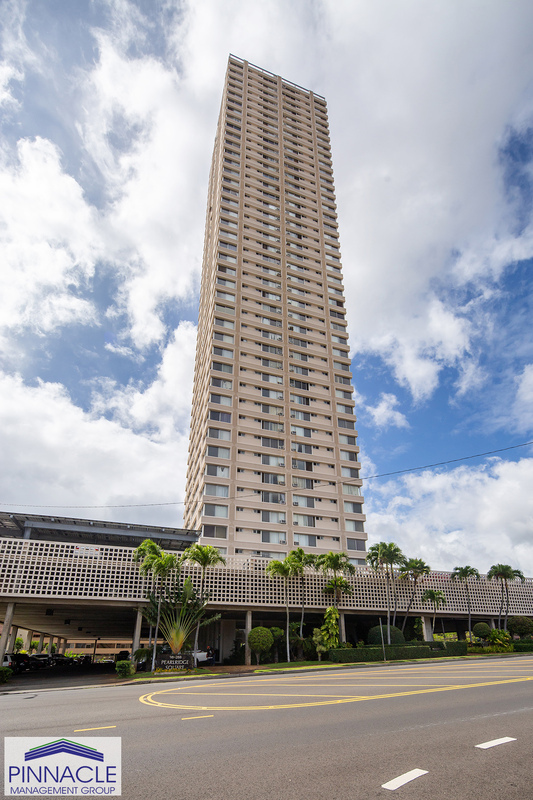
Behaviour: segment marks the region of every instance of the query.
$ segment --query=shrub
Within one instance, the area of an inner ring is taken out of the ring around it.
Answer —
[[[513,646],[511,642],[511,637],[505,630],[499,629],[491,629],[487,637],[493,648],[500,648],[492,651],[495,652],[513,652]]]
[[[445,652],[443,655],[452,656],[467,656],[468,646],[466,639],[462,641],[446,641]]]
[[[472,633],[478,638],[483,639],[487,639],[491,629],[487,623],[479,622],[474,625],[472,629]]]
[[[115,670],[120,677],[125,678],[129,677],[135,673],[135,669],[134,665],[131,661],[127,660],[128,661],[118,661],[115,666]]]
[[[531,618],[523,616],[513,616],[508,618],[507,629],[512,635],[525,636],[533,634],[533,621]]]
[[[367,642],[370,645],[381,645],[382,641],[381,636],[381,630],[379,625],[373,627],[368,631]],[[405,642],[405,638],[401,630],[391,625],[390,632],[391,644],[402,644]],[[387,627],[383,625],[383,636],[386,645],[387,643]]]
[[[270,630],[266,627],[258,626],[251,630],[248,635],[248,644],[256,656],[257,664],[258,666],[259,664],[260,655],[271,650],[274,642],[274,638]]]
[[[382,647],[374,646],[368,646],[363,648],[341,649],[334,649],[329,651],[329,660],[336,663],[347,663],[362,662],[383,661],[383,651]],[[417,658],[431,658],[431,651],[428,645],[420,645],[407,647],[401,645],[384,646],[387,660],[407,660]]]
[[[514,652],[533,652],[533,641],[519,641],[513,643]]]
[[[0,667],[0,684],[2,684],[7,683],[13,674],[13,671],[8,667]]]

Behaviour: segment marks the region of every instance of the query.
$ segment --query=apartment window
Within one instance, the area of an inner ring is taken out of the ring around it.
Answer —
[[[315,507],[315,498],[307,496],[293,495],[293,503],[295,506],[313,508]]]
[[[268,503],[285,504],[286,500],[285,501],[286,496],[285,493],[278,492],[262,491],[262,502]]]
[[[262,379],[263,381],[272,383],[280,385],[284,382],[282,376],[271,375],[271,374],[266,373],[262,373]]]
[[[211,393],[210,398],[210,402],[215,404],[219,404],[228,406],[232,406],[232,401],[231,397],[221,395],[217,394]]]
[[[311,471],[313,470],[313,463],[298,459],[292,459],[292,469]]]
[[[276,511],[262,510],[261,513],[263,522],[267,522],[275,524],[286,524],[286,516],[285,512]]]
[[[315,517],[311,515],[293,513],[293,526],[315,527]]]
[[[345,520],[345,527],[347,531],[360,532],[364,532],[364,523],[359,520]]]
[[[226,506],[213,504],[209,503],[204,503],[204,515],[209,516],[227,518],[228,516],[228,507]]]
[[[347,538],[347,550],[353,550],[364,551],[366,548],[366,544],[365,540],[353,539]]]
[[[267,531],[263,530],[261,533],[261,541],[264,543],[272,543],[286,545],[286,533],[283,531],[278,532],[276,531]]]
[[[285,478],[284,474],[268,473],[262,472],[262,481],[263,483],[279,485],[285,485]]]
[[[316,547],[316,535],[304,534],[299,532],[294,534],[294,545],[302,547]]]
[[[231,440],[231,430],[212,428],[208,428],[208,437],[218,439],[229,441]]]
[[[296,476],[292,476],[292,487],[300,489],[308,489],[312,490],[314,487],[314,483],[313,479],[305,478]]]
[[[358,454],[352,451],[350,451],[340,450],[340,455],[341,459],[349,461],[358,461]]]
[[[227,358],[233,358],[233,350],[222,348],[218,346],[213,346],[213,354],[219,356]]]
[[[261,443],[263,447],[269,447],[279,449],[284,449],[284,440],[280,439],[265,437],[261,437]]]
[[[285,466],[285,459],[284,457],[265,454],[262,454],[261,458],[262,460],[262,464],[266,466],[283,467]]]
[[[207,450],[207,455],[211,457],[230,459],[230,449],[228,448],[210,445],[208,445]]]
[[[343,494],[355,496],[362,496],[362,487],[357,485],[351,484],[346,484],[346,482],[343,486]],[[359,470],[354,470],[357,471]]]
[[[224,379],[213,376],[211,379],[211,386],[231,390],[233,385],[231,380]],[[231,401],[226,404],[231,405]]]
[[[337,412],[347,414],[353,415],[354,411],[353,407],[343,404],[337,402]],[[339,419],[339,427],[350,427],[349,425],[345,425],[345,423],[350,421]],[[354,424],[352,421],[352,427]]]
[[[231,415],[230,413],[213,410],[210,410],[209,415],[209,420],[216,421],[226,423],[231,423]]]
[[[278,391],[270,389],[262,388],[261,393],[262,391],[262,396],[267,398],[279,400],[283,400],[283,392]]]
[[[214,334],[213,338],[218,341],[224,342],[225,343],[229,343],[233,344],[234,342],[234,336],[235,335],[222,333],[215,331]]]
[[[302,390],[309,391],[309,383],[294,379],[291,378],[289,382],[292,388],[296,388]]]
[[[284,423],[275,422],[267,420],[262,420],[262,430],[272,431],[277,432],[284,432]]]
[[[310,438],[311,436],[311,429],[305,428],[301,426],[291,425],[291,434],[293,435],[305,437]]]
[[[232,374],[233,370],[233,365],[212,361],[212,369],[215,371],[220,371],[226,373]]]
[[[204,490],[204,494],[209,496],[213,496],[225,498],[229,498],[229,487],[226,485],[209,484],[205,484]]]
[[[355,446],[356,444],[356,437],[343,434],[339,434],[339,440],[340,444]]]
[[[310,421],[311,416],[309,412],[300,411],[300,410],[291,409],[291,418],[292,418],[304,421]]]
[[[235,324],[233,321],[222,319],[224,318],[215,318],[213,323],[217,326],[226,328],[234,330]]]
[[[228,466],[224,466],[216,464],[207,464],[205,474],[212,477],[217,477],[230,478],[230,471]]]
[[[302,405],[309,405],[310,401],[308,397],[301,396],[295,395],[291,393],[290,396],[290,401]]]
[[[347,513],[355,513],[362,514],[363,512],[361,503],[348,501],[344,501],[344,511]]]
[[[203,537],[226,539],[227,537],[227,527],[218,525],[203,525]]]
[[[353,478],[359,478],[359,469],[355,468],[347,467],[341,467],[341,473],[342,477]],[[360,488],[362,487],[357,487]]]

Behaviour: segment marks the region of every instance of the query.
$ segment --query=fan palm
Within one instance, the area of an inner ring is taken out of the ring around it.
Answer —
[[[468,615],[468,620],[469,639],[472,644],[471,607],[470,596],[468,583],[469,579],[474,578],[479,581],[480,575],[478,570],[471,566],[467,565],[463,567],[455,567],[451,576],[451,580],[454,581],[464,582],[465,587]]]
[[[427,589],[424,592],[421,598],[422,602],[431,602],[434,611],[433,615],[432,630],[433,635],[435,630],[436,614],[438,609],[446,604],[446,598],[443,592],[439,590]]]
[[[507,630],[507,622],[509,610],[509,588],[508,583],[517,579],[524,583],[525,578],[522,572],[517,569],[513,569],[510,565],[502,564],[495,564],[489,570],[486,577],[490,580],[495,579],[501,581],[501,601],[498,620],[498,629],[501,625],[501,617],[503,612],[504,602],[504,592],[506,599],[506,606],[504,622],[504,630]]]
[[[381,542],[371,546],[368,550],[366,560],[375,571],[384,573],[386,580],[387,604],[387,634],[388,644],[391,643],[390,631],[391,623],[391,587],[394,591],[394,615],[393,624],[395,623],[396,615],[397,601],[395,587],[395,580],[394,567],[405,564],[405,559],[399,546],[393,542]]]
[[[202,545],[195,543],[186,549],[180,558],[180,564],[187,561],[195,563],[201,567],[200,596],[204,596],[205,577],[207,568],[220,564],[225,564],[226,560],[219,552],[216,548],[210,545]],[[198,650],[198,644],[200,624],[200,619],[198,619],[195,635],[194,648],[194,658],[196,658],[196,653]]]
[[[424,577],[430,573],[431,569],[429,565],[420,558],[409,558],[411,559],[406,559],[400,570],[399,577],[402,579],[409,579],[413,581],[413,587],[401,629],[403,633],[408,618],[409,612],[413,602],[418,582]]]
[[[298,574],[297,569],[287,556],[284,561],[276,560],[270,561],[266,568],[266,573],[272,577],[281,577],[284,581],[286,612],[286,635],[287,657],[287,661],[290,662],[290,634],[289,625],[290,621],[289,602],[288,584],[290,579]]]

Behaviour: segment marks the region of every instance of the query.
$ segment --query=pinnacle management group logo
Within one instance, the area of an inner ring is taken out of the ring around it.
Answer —
[[[5,771],[4,792],[6,796],[23,795],[106,795],[121,796],[121,737],[100,737],[82,738],[75,741],[64,738],[53,740],[37,737],[5,737]]]

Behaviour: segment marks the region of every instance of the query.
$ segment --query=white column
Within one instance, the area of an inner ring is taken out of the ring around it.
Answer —
[[[432,618],[423,616],[421,617],[424,641],[433,641]]]
[[[140,647],[141,630],[143,617],[141,613],[140,609],[137,609],[136,617],[133,636],[132,645],[132,661],[134,660],[133,655]]]
[[[15,608],[15,602],[8,602],[5,615],[3,622],[3,629],[0,638],[0,664],[3,664],[3,658],[6,652],[6,647],[8,640],[9,633],[13,620]]]
[[[41,632],[40,636],[37,649],[37,654],[41,654],[43,649],[45,634]]]
[[[62,641],[60,651],[62,654],[65,654],[67,648],[68,640],[69,639],[65,638]],[[58,644],[59,646],[59,641]]]
[[[12,626],[11,633],[7,645],[6,652],[11,653],[15,652],[14,651],[16,638],[19,630],[18,626]]]
[[[245,630],[245,665],[251,665],[251,649],[248,643],[248,635],[252,628],[252,610],[246,611]]]
[[[33,635],[33,631],[32,630],[28,630],[26,635],[25,640],[24,648],[29,652]]]
[[[341,642],[346,642],[346,637],[345,616],[345,612],[341,611],[339,617],[339,622],[340,638]]]

